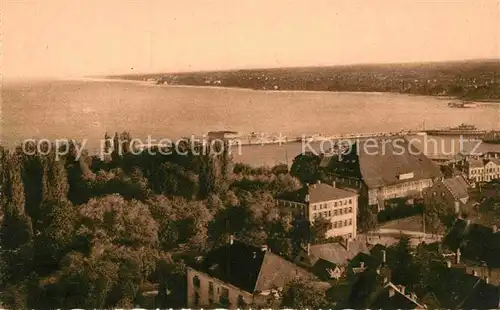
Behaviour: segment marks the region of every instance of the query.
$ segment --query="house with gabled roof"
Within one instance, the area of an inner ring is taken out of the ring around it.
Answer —
[[[461,264],[452,263],[449,261],[445,263],[441,262],[436,262],[431,265],[432,280],[429,284],[429,289],[439,304],[439,308],[466,309],[490,309],[499,307],[500,295],[500,291],[498,287],[490,283],[488,277],[483,278],[478,276],[476,272],[468,273]]]
[[[344,274],[345,268],[327,260],[323,259],[319,259],[313,266],[312,269],[313,273],[320,279],[325,281],[332,280],[337,280],[341,278]]]
[[[240,242],[231,238],[229,243],[211,251],[196,264],[188,267],[187,274],[187,304],[188,308],[211,307],[217,306],[225,308],[245,308],[250,305],[269,306],[279,300],[282,288],[290,281],[298,277],[318,281],[317,277],[311,273],[289,261],[271,252],[267,246],[257,247]]]
[[[424,201],[426,205],[437,204],[437,203],[447,208],[456,214],[460,213],[461,208],[469,203],[469,190],[470,186],[464,177],[458,175],[451,177],[436,181],[432,186],[424,191]]]
[[[489,268],[500,268],[500,260],[497,258],[500,257],[500,232],[496,226],[490,227],[473,223],[469,220],[458,219],[443,239],[443,245],[455,253],[458,249],[462,257],[470,261],[478,263],[482,262],[486,263]]]
[[[370,306],[370,308],[381,309],[426,309],[427,307],[423,303],[419,302],[417,296],[413,293],[406,292],[406,287],[389,282],[384,287],[378,294],[375,300]]]
[[[463,171],[467,176],[468,180],[473,183],[488,182],[500,178],[500,158],[487,156],[483,158],[466,160],[463,166]]]
[[[300,249],[298,254],[294,260],[298,264],[300,264],[309,268],[313,266],[320,258],[340,266],[347,266],[351,260],[361,252],[365,253],[369,253],[369,247],[365,239],[359,236],[352,240],[345,240],[343,243],[337,242],[309,245],[305,249]]]
[[[375,207],[379,211],[384,209],[388,201],[398,198],[407,198],[410,202],[414,197],[419,197],[424,189],[431,187],[435,181],[444,177],[438,166],[427,157],[417,148],[403,137],[393,137],[385,139],[368,139],[354,142],[349,150],[337,156],[332,156],[321,160],[320,167],[326,178],[331,178],[341,186],[355,188],[360,194],[360,199],[364,198],[369,206]]]

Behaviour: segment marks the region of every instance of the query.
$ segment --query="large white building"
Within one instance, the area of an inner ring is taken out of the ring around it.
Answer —
[[[469,181],[474,183],[483,182],[488,182],[496,179],[500,179],[500,158],[486,158],[484,159],[473,159],[467,160],[463,166],[463,172],[466,174]]]
[[[336,188],[334,183],[330,185],[319,182],[314,184],[310,184],[299,190],[285,195],[277,199],[278,206],[288,209],[297,217],[301,217],[306,218],[312,222],[319,218],[325,218],[331,222],[331,228],[326,232],[326,237],[331,237],[340,236],[348,239],[352,239],[356,238],[357,222],[358,196],[356,192],[342,189]]]

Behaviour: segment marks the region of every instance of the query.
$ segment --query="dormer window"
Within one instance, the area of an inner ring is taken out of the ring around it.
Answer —
[[[414,173],[412,172],[409,173],[401,174],[397,176],[398,180],[405,180],[414,178]]]

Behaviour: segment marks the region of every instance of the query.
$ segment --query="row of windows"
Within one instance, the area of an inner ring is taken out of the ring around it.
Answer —
[[[348,200],[335,201],[333,204],[333,207],[341,206],[346,205],[352,205],[352,199],[348,199]],[[313,205],[313,210],[318,210],[327,209],[328,207],[328,203],[322,203],[318,205]],[[330,204],[331,206],[331,203]]]
[[[500,167],[497,167],[493,168],[480,168],[470,169],[470,173],[473,174],[480,174],[485,172],[488,173],[500,172]]]
[[[498,173],[500,172],[500,168],[488,168],[486,169],[472,169],[470,173],[473,175],[481,174],[486,173]]]
[[[218,302],[222,305],[228,307],[230,306],[229,297],[229,292],[228,288],[224,287],[219,287],[221,288],[217,288],[217,292],[220,293]],[[199,294],[199,290],[201,282],[198,276],[193,276],[193,284],[196,290],[194,297],[194,305],[199,306],[200,295]],[[209,281],[208,291],[209,295],[209,304],[212,305],[214,304],[214,283],[211,281]],[[247,306],[245,302],[242,295],[238,295],[238,307],[242,307]]]
[[[385,187],[383,190],[384,194],[395,194],[404,191],[414,189],[418,189],[418,185],[420,184],[413,182],[404,182],[406,183],[402,183],[396,186]]]
[[[491,176],[481,176],[471,177],[471,179],[475,180],[477,182],[483,181],[487,181],[488,182],[496,179],[500,179],[500,175],[495,175]]]
[[[361,182],[357,180],[353,180],[348,178],[337,178],[336,181],[341,183],[345,185],[355,185],[353,186],[361,188],[362,183]]]
[[[340,228],[348,226],[351,226],[352,224],[352,219],[348,219],[350,220],[338,221],[332,223],[334,229],[336,228]]]
[[[313,213],[313,218],[323,217],[327,218],[330,217],[335,216],[352,213],[353,211],[353,207],[347,207],[349,208],[336,209],[332,211],[332,210],[320,212],[317,212]]]

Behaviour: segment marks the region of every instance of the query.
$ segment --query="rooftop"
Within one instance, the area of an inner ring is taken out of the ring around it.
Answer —
[[[471,167],[483,167],[484,165],[483,160],[477,159],[471,159],[467,161],[468,166]]]
[[[349,242],[348,248],[345,247],[345,245],[338,243],[333,243],[310,245],[310,260],[313,265],[318,259],[323,259],[338,265],[344,266],[348,264],[350,260],[357,256],[361,252],[369,254],[369,249],[364,238],[357,238]]]
[[[456,177],[448,178],[444,179],[443,182],[444,184],[456,200],[468,198],[469,196],[468,190],[469,186],[465,180],[462,176],[454,176]]]
[[[435,164],[413,145],[403,138],[384,139],[377,142],[378,150],[370,146],[375,143],[368,144],[369,140],[365,141],[361,141],[358,145],[360,171],[364,181],[369,188],[375,188],[402,183],[409,181],[415,181],[425,179],[443,177],[439,167]],[[400,177],[408,173],[409,178],[402,178]]]
[[[462,256],[467,259],[477,262],[481,262],[483,261],[491,268],[500,268],[500,262],[497,257],[500,257],[500,233],[494,231],[495,228],[472,223],[464,220],[457,220],[456,222],[445,237],[443,241],[446,246],[453,251],[455,251],[460,248]]]
[[[442,263],[437,262],[431,267],[432,271],[435,276],[435,281],[431,285],[431,289],[438,300],[441,307],[446,308],[485,309],[498,308],[499,302],[499,292],[498,287],[488,283],[483,279],[466,272],[466,268],[456,267],[448,267]]]
[[[352,176],[360,175],[366,185],[370,188],[376,188],[425,179],[441,178],[443,175],[438,166],[422,153],[417,147],[410,143],[403,137],[393,137],[391,138],[362,140],[355,143],[348,154],[343,154],[340,160],[347,170],[340,172],[342,174],[352,174]],[[321,167],[327,167],[334,168],[339,161],[339,156],[324,157],[321,162]]]
[[[318,183],[314,184],[309,184],[298,190],[293,192],[284,194],[284,195],[278,198],[302,203],[310,202],[308,203],[317,203],[327,201],[342,199],[357,196],[355,192],[334,187],[334,186],[323,183]]]
[[[393,309],[424,309],[424,306],[418,302],[416,296],[410,294],[404,291],[404,288],[389,282],[379,294],[377,298],[374,302],[370,307],[372,308]]]
[[[250,293],[265,291],[274,288],[282,287],[289,281],[298,276],[310,278],[315,278],[312,274],[279,256],[267,250],[253,246],[235,240],[230,243],[210,251],[199,265],[193,267],[212,276],[237,287]]]
[[[333,271],[337,268],[336,264],[329,261],[323,259],[319,259],[314,265],[312,268],[312,270],[316,276],[323,280],[329,280],[330,278],[330,272],[328,271]]]

